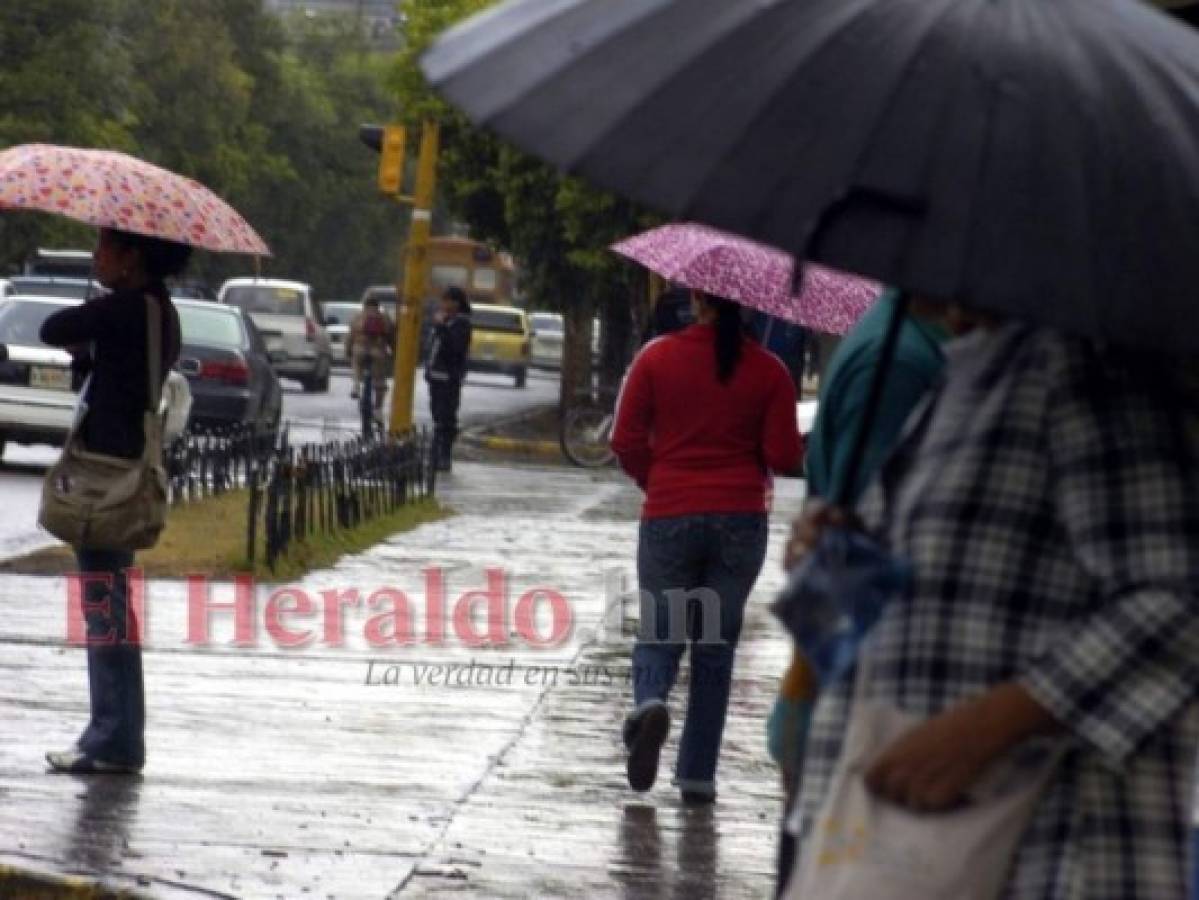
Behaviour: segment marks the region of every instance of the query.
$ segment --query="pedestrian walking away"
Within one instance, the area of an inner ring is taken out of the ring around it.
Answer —
[[[642,599],[640,631],[632,655],[634,706],[623,727],[629,785],[636,791],[647,791],[656,780],[660,751],[671,727],[667,701],[685,651],[690,648],[691,679],[674,780],[686,802],[714,802],[717,766],[744,607],[764,561],[767,535],[767,498],[772,472],[790,472],[798,466],[803,448],[797,425],[795,389],[785,365],[746,335],[737,303],[695,292],[692,298],[696,324],[647,344],[634,361],[618,402],[612,445],[622,467],[645,492],[636,563]]]
[[[442,295],[435,313],[429,360],[424,374],[429,387],[431,414],[434,424],[434,450],[437,469],[448,472],[452,465],[452,449],[458,434],[458,414],[471,340],[470,306],[465,293],[460,288],[451,286]]]
[[[352,378],[351,399],[359,398],[365,372],[369,369],[372,380],[374,410],[377,418],[382,409],[387,391],[387,380],[393,369],[393,349],[395,341],[395,322],[382,310],[378,298],[370,297],[363,304],[362,311],[352,319],[347,339],[346,352],[352,366]]]
[[[166,374],[178,359],[181,343],[179,320],[164,281],[183,272],[191,253],[189,246],[105,228],[101,233],[94,260],[96,278],[111,292],[52,314],[43,324],[40,337],[46,344],[71,350],[74,367],[90,379],[81,400],[82,418],[77,428],[84,447],[91,452],[132,459],[140,458],[144,448],[143,413],[148,404],[147,361],[147,301],[150,297],[162,309],[161,372]],[[78,569],[88,577],[84,606],[90,698],[90,719],[75,747],[46,754],[53,772],[139,772],[145,761],[144,731],[145,723],[140,626],[127,594],[126,571],[134,564],[133,552],[76,547]]]

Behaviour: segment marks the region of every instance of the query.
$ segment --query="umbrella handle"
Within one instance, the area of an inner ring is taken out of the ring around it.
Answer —
[[[902,328],[910,305],[911,295],[906,291],[902,291],[897,298],[872,377],[864,413],[858,426],[845,472],[835,491],[832,501],[835,505],[846,508],[852,507],[857,494],[855,489],[867,447],[881,403],[887,377],[895,357]]]
[[[927,214],[927,203],[922,196],[903,194],[896,191],[858,185],[846,190],[820,213],[807,232],[802,252],[795,254],[795,263],[792,270],[791,293],[796,296],[801,295],[806,273],[806,264],[810,258],[819,259],[819,246],[835,219],[853,206],[864,205],[913,218],[920,218]]]

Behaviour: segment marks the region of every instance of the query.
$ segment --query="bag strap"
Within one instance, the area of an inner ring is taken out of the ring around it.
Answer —
[[[162,317],[159,301],[148,292],[145,296],[146,306],[148,403],[148,411],[157,416],[161,401],[162,385],[161,367]]]
[[[854,682],[851,696],[852,707],[859,707],[861,703],[868,699],[874,672],[874,664],[870,654],[872,642],[871,637],[868,633],[861,641],[858,647],[854,665]]]

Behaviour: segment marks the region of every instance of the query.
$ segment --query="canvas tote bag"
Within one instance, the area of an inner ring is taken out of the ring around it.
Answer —
[[[155,545],[165,524],[167,505],[167,480],[162,459],[162,423],[158,412],[162,386],[161,362],[162,318],[158,300],[146,295],[148,407],[143,413],[144,448],[141,458],[131,459],[90,452],[84,448],[77,421],[57,462],[47,471],[42,492],[38,523],[50,533],[71,546],[110,550],[142,550]]]
[[[859,655],[852,710],[844,744],[825,802],[805,839],[803,853],[788,885],[786,900],[995,900],[1004,888],[1017,849],[1039,799],[1063,755],[1066,742],[1061,739],[1037,739],[1025,742],[990,768],[963,808],[948,813],[924,814],[910,811],[874,797],[866,788],[864,774],[881,752],[924,719],[868,697],[869,666],[865,651]]]

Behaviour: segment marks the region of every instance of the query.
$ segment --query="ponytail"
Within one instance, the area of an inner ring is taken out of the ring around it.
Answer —
[[[715,326],[716,335],[715,340],[716,365],[717,377],[721,384],[727,384],[732,378],[742,355],[742,343],[744,332],[740,306],[732,301],[716,298],[709,298],[709,302],[716,307],[717,315]]]

